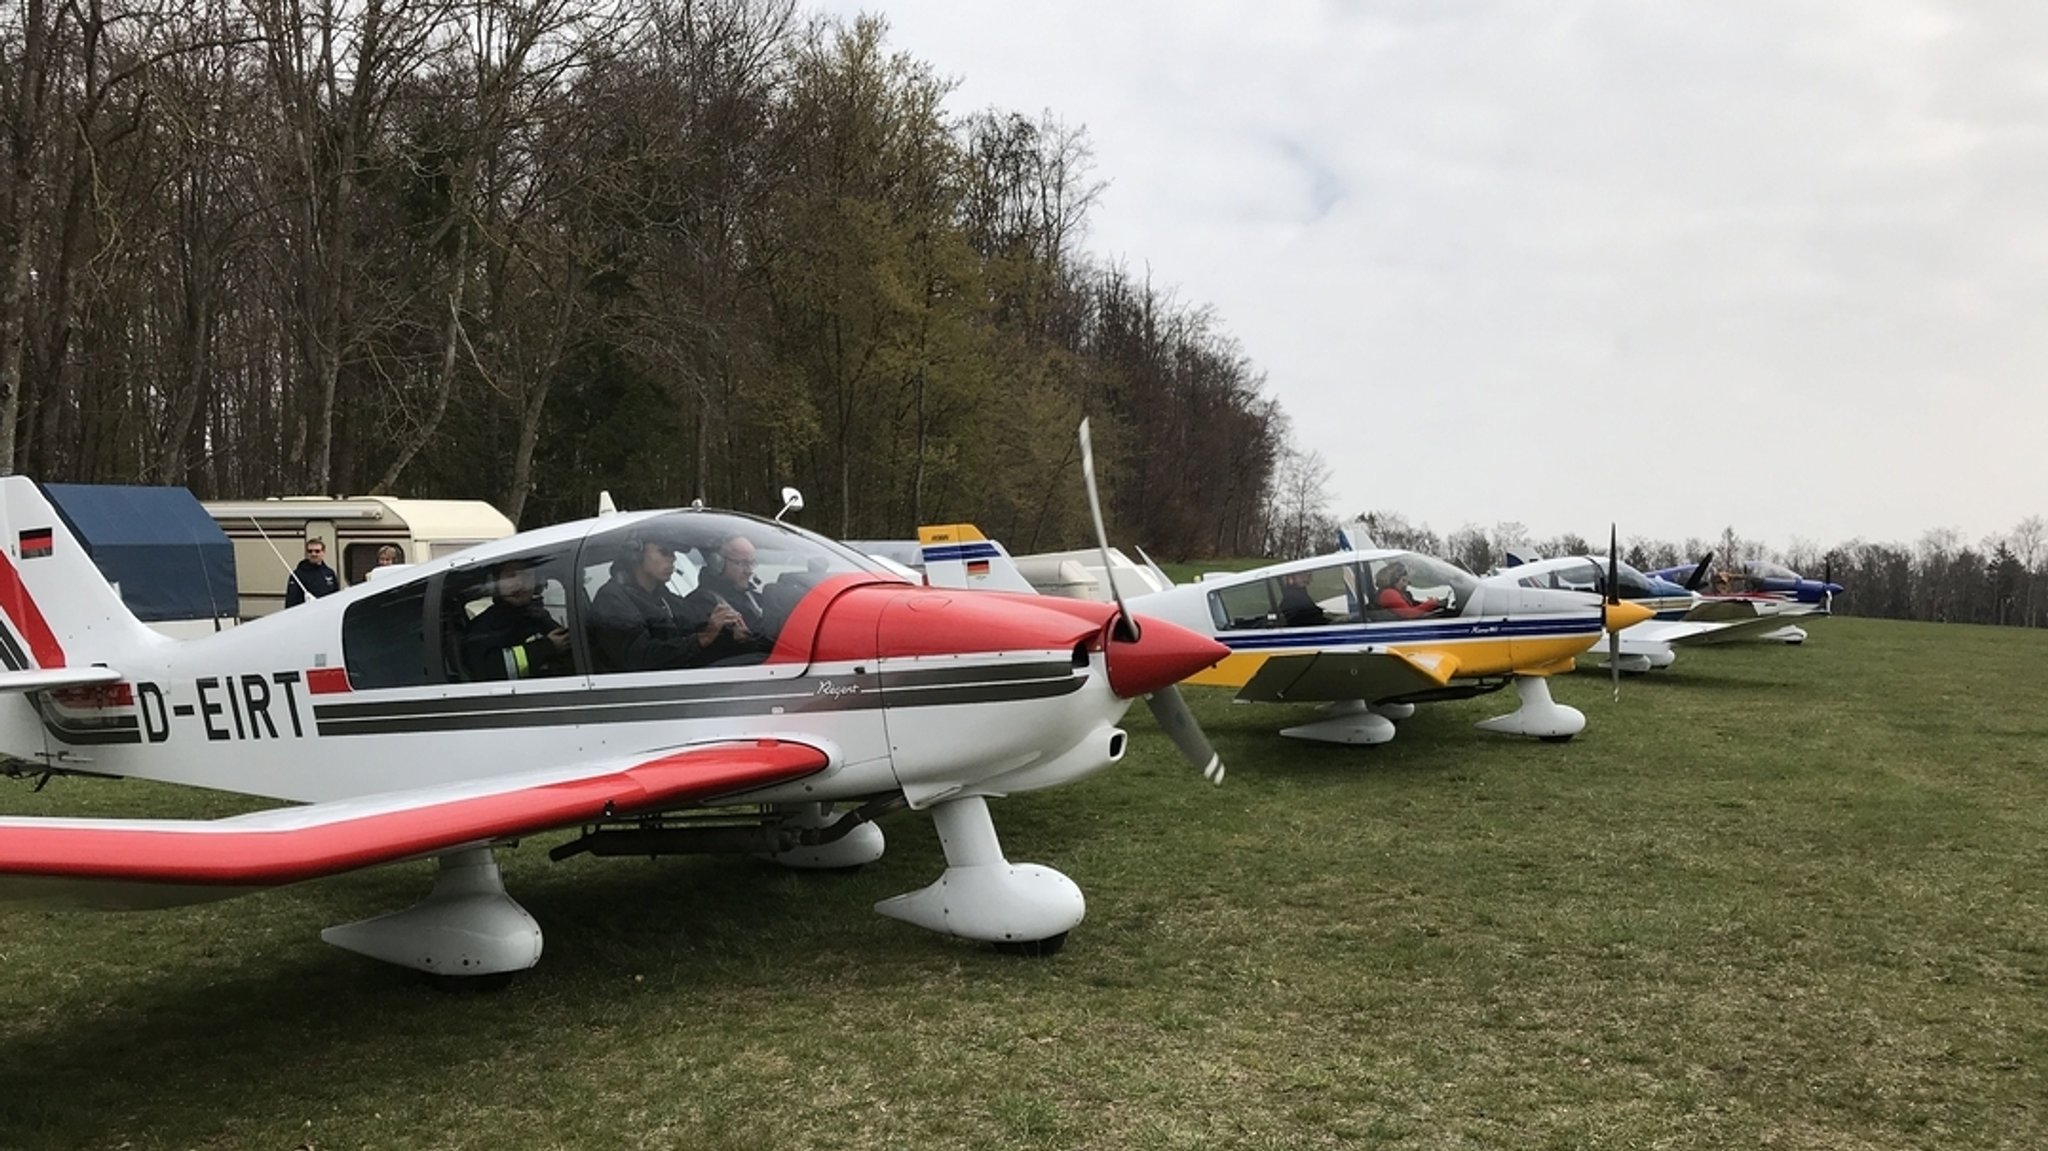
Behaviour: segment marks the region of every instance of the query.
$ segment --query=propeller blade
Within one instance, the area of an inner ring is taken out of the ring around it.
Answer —
[[[1684,588],[1689,591],[1696,591],[1705,578],[1714,555],[1711,551],[1702,556],[1694,570],[1683,584]]]
[[[1154,716],[1190,764],[1201,770],[1205,778],[1218,785],[1224,780],[1225,768],[1176,686],[1168,686],[1147,695],[1147,702]]]
[[[1609,642],[1608,647],[1614,699],[1618,703],[1620,692],[1621,671],[1619,661],[1619,653],[1620,641],[1618,632],[1610,631],[1608,635]]]
[[[1133,643],[1138,637],[1138,626],[1127,610],[1113,576],[1105,527],[1100,505],[1088,421],[1085,417],[1079,427],[1079,445],[1085,485],[1100,550],[1105,577],[1117,606],[1118,615],[1117,630],[1120,637]]]
[[[1170,683],[1146,692],[1147,702],[1157,720],[1190,764],[1201,770],[1205,778],[1220,786],[1225,770],[1219,755],[1215,752],[1176,686]],[[1080,425],[1078,435],[1085,484],[1105,574],[1117,606],[1117,619],[1113,627],[1113,639],[1132,644],[1140,643],[1140,630],[1135,618],[1128,611],[1113,576],[1094,467],[1088,421],[1084,418]],[[1171,637],[1177,629],[1154,627],[1155,644]],[[1207,639],[1219,656],[1228,650]],[[1112,670],[1113,685],[1117,674]]]
[[[1618,534],[1616,525],[1611,522],[1608,572],[1607,577],[1607,604],[1618,604],[1620,600],[1618,593]],[[1619,631],[1609,629],[1609,657],[1614,700],[1618,703],[1620,692],[1621,671],[1619,661]]]
[[[1608,564],[1606,594],[1608,603],[1619,603],[1618,588],[1618,532],[1612,523],[1610,529],[1609,563]]]

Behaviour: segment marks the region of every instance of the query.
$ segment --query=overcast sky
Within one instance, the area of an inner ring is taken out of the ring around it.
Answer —
[[[1185,304],[1212,305],[1293,419],[1297,443],[1329,461],[1333,513],[1390,509],[1438,529],[1519,520],[1538,537],[1564,532],[1710,538],[1726,527],[1766,543],[1916,540],[1929,528],[1954,527],[1970,542],[2048,508],[2048,5],[2038,0],[1965,6],[1883,0],[1679,4],[1631,0],[1191,3],[1172,0],[831,0],[823,12],[883,14],[892,43],[958,83],[949,107],[1043,113],[1086,130],[1103,190],[1085,244],[1094,255],[1144,269]]]

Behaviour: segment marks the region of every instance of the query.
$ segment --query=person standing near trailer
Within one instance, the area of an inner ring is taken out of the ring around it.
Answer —
[[[305,546],[305,557],[293,570],[285,592],[285,608],[295,607],[309,598],[319,598],[338,592],[340,588],[338,576],[325,562],[325,543],[318,539],[307,539]]]

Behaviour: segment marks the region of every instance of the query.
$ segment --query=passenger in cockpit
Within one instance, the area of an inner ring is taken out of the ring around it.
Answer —
[[[721,539],[705,550],[705,564],[698,587],[681,601],[688,629],[713,637],[705,645],[705,662],[715,662],[736,657],[767,653],[774,645],[768,618],[754,576],[759,562],[755,545],[746,535],[736,533]]]
[[[1310,591],[1311,571],[1290,572],[1281,576],[1282,592],[1277,609],[1283,627],[1323,626],[1331,621],[1327,613],[1314,599]]]
[[[465,668],[471,680],[517,679],[566,673],[573,670],[569,632],[535,599],[536,577],[525,560],[512,560],[498,566],[491,584],[492,603],[463,630],[462,653]]]

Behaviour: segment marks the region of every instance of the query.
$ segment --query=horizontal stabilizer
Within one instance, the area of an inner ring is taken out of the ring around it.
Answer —
[[[46,906],[151,907],[209,899],[624,815],[684,807],[800,778],[828,767],[828,753],[806,744],[766,739],[695,745],[664,754],[264,811],[212,821],[0,818],[0,902],[28,902]]]
[[[110,668],[89,666],[85,667],[62,667],[46,669],[0,671],[0,693],[24,693],[121,682],[124,677]]]

